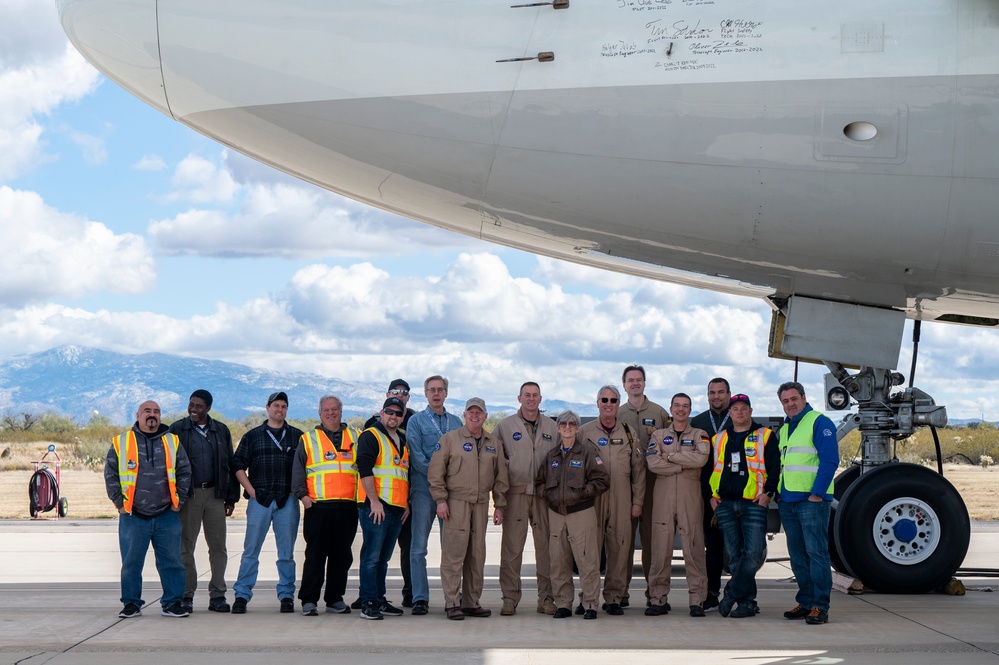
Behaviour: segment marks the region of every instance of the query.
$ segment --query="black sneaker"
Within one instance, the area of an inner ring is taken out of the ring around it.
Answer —
[[[280,601],[280,613],[294,613],[295,609],[294,604],[294,598],[281,598]]]
[[[606,605],[606,612],[610,615],[619,616],[624,614],[624,612],[621,605],[617,603],[611,603]]]
[[[414,602],[412,607],[411,614],[414,615],[427,615],[429,610],[428,601],[419,600]]]
[[[369,602],[364,604],[363,605],[360,613],[361,619],[374,620],[381,620],[384,618],[378,604],[373,602]]]
[[[224,597],[211,598],[208,609],[211,611],[222,613],[229,613],[231,609]]]
[[[382,615],[393,616],[401,616],[405,613],[403,610],[395,607],[386,601],[383,601],[378,608]]]
[[[709,611],[715,609],[719,606],[719,593],[709,592],[706,599],[701,606],[704,611]]]
[[[668,611],[664,605],[658,605],[652,604],[647,607],[644,612],[646,616],[658,616],[667,615]]]
[[[828,612],[817,608],[812,608],[805,620],[806,624],[815,625],[824,624],[828,622]]]
[[[747,618],[756,616],[757,613],[754,607],[741,603],[731,611],[728,616],[731,618]]]
[[[247,611],[247,599],[239,597],[236,597],[232,606],[231,611],[232,614],[245,614]]]
[[[363,604],[361,599],[359,596],[350,606],[351,609],[359,610],[362,609]]]
[[[791,620],[804,619],[809,615],[811,611],[809,608],[805,608],[800,605],[797,605],[790,610],[783,613],[783,618]]]
[[[691,617],[705,617],[706,615],[702,606],[698,605],[690,605],[689,608],[689,613]]]
[[[558,619],[567,618],[572,616],[572,611],[567,608],[557,608],[553,614],[553,618]]]
[[[132,618],[142,616],[141,608],[138,604],[130,602],[126,604],[118,614],[119,618]]]
[[[186,598],[182,600],[181,604],[184,610],[190,614],[194,612],[193,603],[193,598]]]
[[[181,618],[189,616],[189,614],[180,602],[176,602],[162,608],[161,613],[163,616],[177,618]]]

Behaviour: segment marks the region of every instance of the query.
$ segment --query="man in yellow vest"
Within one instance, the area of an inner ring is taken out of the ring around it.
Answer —
[[[488,520],[489,496],[491,491],[495,507],[494,524],[502,525],[508,485],[507,465],[502,446],[483,426],[488,415],[483,399],[473,397],[466,402],[464,426],[442,436],[431,459],[428,474],[431,495],[437,504],[437,516],[443,521],[440,572],[447,619],[461,620],[466,616],[483,618],[491,615],[491,610],[481,607],[485,558],[485,534]]]
[[[185,588],[185,570],[181,556],[181,526],[179,511],[189,491],[191,475],[189,460],[176,435],[169,433],[169,428],[161,423],[160,405],[153,401],[145,401],[138,407],[135,424],[130,430],[114,438],[107,454],[104,472],[107,494],[119,512],[119,541],[122,561],[121,584],[123,608],[119,614],[122,619],[141,616],[142,571],[148,549],[151,542],[163,591],[160,601],[164,617],[185,617],[189,614],[182,605]]]
[[[327,613],[348,614],[352,609],[343,601],[349,569],[353,561],[352,546],[358,527],[357,490],[358,479],[354,449],[359,433],[341,421],[343,406],[339,396],[328,395],[321,398],[319,404],[320,425],[300,437],[292,470],[292,491],[304,506],[303,533],[306,544],[302,578],[299,594],[303,616],[317,616],[319,596],[325,579],[326,587],[324,598]]]
[[[780,462],[776,439],[771,430],[753,421],[750,397],[744,394],[732,395],[729,412],[732,427],[722,430],[713,437],[712,474],[710,478],[712,497],[710,501],[722,535],[731,573],[718,608],[720,615],[735,618],[753,617],[758,613],[756,573],[763,561],[769,503],[774,499],[780,472]]]
[[[828,550],[828,525],[834,489],[834,478],[839,462],[838,442],[835,425],[829,418],[816,411],[807,403],[803,386],[796,382],[786,382],[779,387],[778,395],[787,418],[780,430],[779,445],[781,458],[780,501],[779,505],[782,525],[786,534],[789,557],[799,590],[796,596],[796,606],[783,614],[786,619],[804,619],[808,625],[827,623],[832,584],[831,563]]]
[[[362,602],[361,619],[380,620],[386,615],[401,616],[404,611],[389,604],[386,598],[386,579],[387,569],[403,523],[409,516],[409,451],[405,436],[399,429],[405,416],[405,403],[397,397],[385,399],[376,424],[362,432],[358,439],[356,460],[360,484],[358,491],[359,517],[363,540],[360,556],[360,594]]]

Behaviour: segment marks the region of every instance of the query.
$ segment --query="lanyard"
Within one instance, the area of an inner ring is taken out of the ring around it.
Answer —
[[[208,430],[207,425],[203,428],[199,426],[195,426],[195,431],[200,434],[205,438],[208,439]]]
[[[709,411],[709,415],[712,427],[714,428],[713,434],[717,434],[725,425],[729,418],[729,414],[730,413],[726,412],[725,416],[722,420],[720,425],[716,424],[713,411]]]
[[[428,407],[432,422],[439,435],[438,440],[446,434],[450,429],[450,425],[447,416],[446,410],[440,416]],[[444,420],[444,428],[443,432],[438,422],[438,417],[443,418]]]
[[[282,453],[287,452],[285,448],[281,445],[285,437],[286,432],[286,428],[282,428],[280,442],[269,429],[265,430],[268,435]]]

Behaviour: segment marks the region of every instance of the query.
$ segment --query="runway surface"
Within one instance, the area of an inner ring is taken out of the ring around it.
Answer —
[[[0,521],[0,663],[72,665],[133,665],[138,662],[228,665],[288,665],[295,663],[335,662],[363,665],[404,661],[406,665],[480,664],[485,665],[529,664],[588,665],[619,663],[805,664],[870,663],[896,665],[999,663],[999,578],[961,578],[968,590],[966,596],[928,595],[833,594],[829,625],[815,626],[782,619],[782,612],[794,605],[795,590],[782,534],[769,543],[769,561],[759,573],[761,615],[746,619],[726,619],[711,611],[705,619],[688,617],[682,564],[675,563],[671,603],[676,610],[665,617],[644,617],[644,584],[637,573],[632,606],[617,618],[601,612],[595,622],[576,617],[560,620],[536,613],[533,545],[525,552],[524,598],[515,617],[500,617],[501,598],[497,581],[500,529],[491,525],[487,538],[488,555],[483,606],[493,609],[492,618],[446,621],[435,563],[440,562],[436,531],[431,537],[431,614],[362,621],[358,614],[305,617],[300,614],[278,614],[274,542],[269,536],[261,556],[260,578],[246,616],[207,612],[208,551],[203,541],[198,546],[200,585],[192,617],[177,619],[159,615],[160,590],[151,552],[144,573],[144,616],[119,620],[119,561],[116,520],[66,520],[56,522]],[[965,568],[999,568],[999,522],[973,523],[972,545]],[[231,519],[228,532],[230,603],[246,524]],[[389,601],[399,604],[402,582],[396,554],[389,572]],[[348,586],[348,601],[356,597],[360,535],[354,542],[355,564]],[[299,536],[296,557],[300,576],[305,544]]]

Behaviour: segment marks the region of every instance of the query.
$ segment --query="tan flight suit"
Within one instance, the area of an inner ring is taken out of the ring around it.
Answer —
[[[655,430],[666,427],[672,419],[666,409],[646,397],[643,405],[637,410],[627,401],[620,407],[618,416],[619,420],[629,425],[633,432],[637,432],[642,454],[646,450],[652,434]],[[641,561],[647,585],[646,593],[647,599],[649,594],[648,588],[652,558],[651,547],[647,545],[652,539],[652,513],[654,509],[654,494],[655,476],[648,474],[646,478],[645,500],[641,517],[636,520],[642,544]],[[628,598],[632,577],[632,566],[629,566],[627,584],[623,597]],[[631,560],[634,561],[634,538],[633,536]]]
[[[536,494],[534,484],[540,465],[559,439],[556,423],[541,413],[535,427],[527,423],[519,411],[499,422],[492,434],[502,445],[508,461],[509,487],[502,529],[502,540],[499,579],[503,599],[512,601],[515,607],[522,599],[521,580],[521,569],[528,528],[530,523],[534,541],[538,590],[538,607],[543,606],[545,602],[553,602],[548,549],[549,532],[547,504],[542,496]]]
[[[563,452],[560,442],[546,454],[536,479],[536,493],[543,497],[549,507],[549,549],[551,578],[555,604],[560,608],[571,609],[574,595],[572,571],[574,559],[578,567],[581,587],[581,601],[585,609],[596,609],[600,588],[600,542],[597,537],[597,519],[594,502],[609,488],[609,476],[605,464],[594,447],[577,438],[568,452]]]
[[[490,490],[496,508],[503,509],[506,504],[505,494],[508,488],[507,471],[502,446],[485,430],[478,444],[466,426],[443,435],[435,448],[428,471],[430,492],[436,503],[447,502],[450,515],[443,523],[440,574],[446,607],[479,608],[483,584],[485,556],[485,536],[488,518]]]
[[[710,458],[711,446],[707,432],[689,426],[679,434],[671,428],[656,430],[645,454],[645,460],[651,473],[656,475],[651,547],[652,565],[650,572],[650,600],[653,605],[666,605],[669,591],[675,531],[679,529],[688,586],[688,605],[702,605],[706,597],[707,587],[703,526],[703,502],[700,477],[702,468]]]
[[[599,420],[594,420],[580,428],[578,437],[596,448],[610,476],[610,486],[608,491],[597,499],[598,539],[602,541],[606,556],[606,572],[604,580],[603,598],[606,604],[619,604],[626,589],[628,571],[632,565],[633,539],[632,504],[643,506],[645,498],[646,466],[636,433],[619,420],[609,436],[601,426]]]

